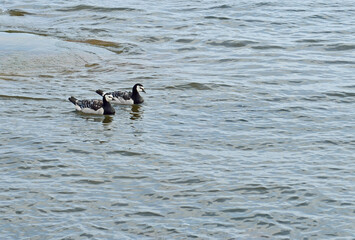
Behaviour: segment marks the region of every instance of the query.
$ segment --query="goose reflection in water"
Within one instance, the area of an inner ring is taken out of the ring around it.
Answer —
[[[113,117],[108,115],[107,116],[106,115],[102,121],[102,123],[107,124],[112,122],[113,121]]]
[[[144,111],[141,109],[141,105],[140,105],[135,104],[131,106],[131,113],[130,113],[131,115],[130,119],[133,120],[138,120],[142,118],[142,115]]]
[[[81,117],[87,121],[100,122],[104,123],[102,124],[107,124],[112,122],[114,118],[113,116],[109,115],[101,116],[91,115],[80,113],[78,114],[82,116]]]

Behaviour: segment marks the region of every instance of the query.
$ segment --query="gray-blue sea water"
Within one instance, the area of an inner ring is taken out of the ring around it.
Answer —
[[[304,1],[258,0],[154,1],[34,0],[0,0],[0,239],[272,239],[354,239],[355,235],[355,81],[355,1],[325,0]],[[116,115],[108,117],[78,114],[67,99],[71,96],[81,99],[100,98],[94,90],[129,90],[137,82],[145,85],[144,104],[137,106],[115,106]]]

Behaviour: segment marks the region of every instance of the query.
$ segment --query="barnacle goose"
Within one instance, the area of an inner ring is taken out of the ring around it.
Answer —
[[[140,92],[144,92],[145,94],[145,90],[142,84],[138,83],[133,86],[132,91],[119,91],[109,92],[109,94],[112,94],[113,98],[113,99],[112,103],[121,104],[131,105],[134,104],[140,104],[144,102],[144,101],[143,97],[138,93]],[[108,93],[106,93],[101,90],[96,90],[96,94],[97,93],[102,96]]]
[[[106,93],[105,95],[104,93],[102,100],[90,99],[92,100],[79,100],[72,96],[68,100],[74,104],[77,111],[84,113],[90,114],[107,115],[113,115],[115,114],[115,110],[110,103],[113,99],[113,95]]]

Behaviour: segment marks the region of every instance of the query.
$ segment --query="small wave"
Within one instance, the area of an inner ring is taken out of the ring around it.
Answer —
[[[327,40],[319,39],[300,39],[302,40],[298,40],[295,42],[302,43],[317,43],[326,41]]]
[[[244,20],[245,22],[252,23],[264,23],[265,21],[264,20],[252,19],[248,19]]]
[[[292,112],[290,109],[282,108],[278,109],[276,109],[275,112],[283,113]]]
[[[205,181],[198,178],[192,178],[190,179],[184,180],[180,180],[176,181],[176,180],[177,179],[169,180],[170,183],[179,184],[185,184],[189,185],[192,184],[205,182]]]
[[[128,216],[137,215],[135,216],[150,217],[164,217],[163,215],[156,213],[148,211],[143,211],[145,212],[137,212],[132,214],[128,214]]]
[[[112,155],[117,154],[124,156],[138,156],[142,155],[142,153],[129,151],[121,150],[114,150],[116,151],[111,151],[106,154],[108,154]]]
[[[60,213],[68,213],[79,212],[86,211],[86,209],[85,208],[75,207],[76,208],[63,209],[59,209],[51,210],[51,212]]]
[[[127,203],[118,203],[120,202],[111,204],[112,207],[120,207],[129,206],[129,204]]]
[[[201,209],[201,208],[193,206],[180,206],[181,209],[186,209],[190,211],[194,210],[198,210]]]
[[[215,227],[220,228],[218,227],[227,228],[233,228],[236,226],[232,224],[218,223],[206,223],[202,225],[204,226],[211,227]]]
[[[327,15],[322,15],[317,14],[313,15],[306,18],[313,19],[317,19],[326,20],[332,18],[331,16]]]
[[[322,101],[326,100],[327,98],[326,96],[316,95],[312,95],[314,96],[310,96],[301,98],[302,101],[309,101],[313,102]]]
[[[305,12],[308,10],[304,9],[287,9],[284,11],[289,12],[297,12],[295,13],[301,12]]]
[[[215,6],[213,7],[208,8],[210,9],[224,9],[233,8],[229,5],[224,4],[222,5]]]
[[[83,184],[98,185],[106,183],[107,181],[96,180],[84,179],[83,180],[79,180],[74,182],[74,183]]]
[[[106,49],[117,54],[128,53],[126,52],[135,53],[139,54],[139,51],[134,51],[131,49],[137,49],[137,47],[133,45],[129,44],[122,44],[114,42],[101,40],[97,39],[86,39],[82,40],[70,39],[65,40],[68,42],[81,43],[92,45],[97,47],[101,47]]]
[[[4,95],[0,95],[0,98],[5,99],[15,99],[28,100],[43,101],[47,101],[51,99],[44,98],[34,97],[22,96],[18,96]]]
[[[173,89],[184,90],[188,89],[203,90],[211,90],[213,89],[209,87],[205,84],[194,82],[190,83],[184,84],[172,86],[165,87],[168,89]]]
[[[73,149],[69,148],[67,151],[68,153],[72,153],[85,154],[90,154],[90,152],[88,151],[77,149]]]
[[[231,48],[239,48],[244,47],[251,44],[256,44],[257,42],[245,40],[246,41],[238,41],[232,40],[218,41],[211,40],[207,41],[207,44],[214,46],[221,46]]]
[[[330,46],[326,48],[325,49],[325,50],[330,51],[344,51],[351,50],[355,49],[355,45],[353,44],[336,44],[331,46]]]
[[[70,195],[74,195],[77,193],[72,191],[71,192],[69,191],[60,191],[55,193],[59,194]]]
[[[255,214],[251,216],[246,216],[231,218],[231,220],[238,221],[244,221],[257,218],[258,219],[272,219],[274,218],[270,215],[268,214],[264,214],[260,213],[259,214]]]
[[[213,90],[221,88],[227,89],[225,88],[231,88],[232,86],[227,84],[219,83],[212,83],[206,84],[191,82],[193,83],[189,83],[177,85],[164,87],[162,90],[168,89],[185,90]]]
[[[221,197],[223,198],[218,198],[213,201],[216,202],[221,203],[232,200],[232,198],[228,197]]]
[[[113,179],[144,179],[148,177],[145,176],[114,176]]]
[[[194,39],[190,39],[182,38],[184,39],[179,39],[175,41],[178,43],[191,43],[195,40]]]
[[[124,224],[127,222],[125,221],[115,221],[114,223],[117,225]]]
[[[119,7],[112,8],[108,7],[101,7],[88,5],[82,4],[80,5],[78,5],[64,8],[58,9],[57,10],[57,11],[68,12],[73,12],[86,10],[90,11],[99,12],[105,12],[124,11],[138,11],[140,10],[135,8]]]
[[[250,186],[244,187],[233,189],[232,189],[229,191],[236,192],[242,192],[250,194],[253,193],[257,193],[264,194],[269,192],[269,189],[260,185],[254,184],[256,185],[251,184]]]
[[[148,36],[146,37],[142,37],[138,40],[141,42],[148,43],[159,43],[168,42],[172,40],[172,38],[168,37],[158,37],[152,36]]]
[[[189,52],[197,50],[197,48],[193,47],[189,47],[191,48],[180,48],[176,50],[179,52]]]
[[[266,1],[268,2],[260,2],[255,4],[256,7],[273,6],[274,6],[277,4],[275,3],[270,2]]]
[[[71,42],[86,43],[92,45],[106,47],[121,47],[121,45],[120,44],[108,41],[99,40],[95,39],[88,39],[86,40],[68,40],[66,41]]]
[[[231,20],[231,19],[227,17],[223,17],[211,16],[206,16],[205,19],[210,19],[225,20]]]
[[[342,92],[337,91],[333,92],[328,92],[324,94],[331,97],[338,97],[342,98],[351,97],[355,97],[355,93],[353,92]]]
[[[355,64],[355,62],[353,61],[336,60],[330,61],[332,60],[330,60],[326,61],[322,61],[326,64],[342,64],[340,65],[351,64],[351,65]]]
[[[278,232],[273,234],[273,236],[288,236],[289,235],[291,231],[289,230],[282,230]]]
[[[238,62],[242,60],[238,58],[224,58],[217,61],[220,63],[231,62]]]
[[[16,17],[20,16],[33,15],[35,14],[31,13],[18,9],[8,9],[10,10],[0,11],[0,15],[1,13],[6,14],[7,14],[11,16],[18,16]]]
[[[48,34],[36,32],[27,31],[19,30],[7,30],[3,32],[8,33],[21,33],[34,35],[39,36],[49,36]]]
[[[237,208],[230,208],[232,209],[228,209],[222,210],[222,212],[229,213],[238,213],[245,212],[249,209]]]
[[[284,47],[272,45],[265,45],[263,46],[254,46],[251,48],[261,50],[276,49],[285,49]]]

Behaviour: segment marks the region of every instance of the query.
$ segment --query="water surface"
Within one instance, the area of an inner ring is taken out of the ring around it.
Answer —
[[[63,1],[2,1],[0,8],[0,172],[0,239],[324,239],[353,239],[355,232],[354,183],[355,117],[354,48],[354,7],[352,1],[295,1],[291,3],[280,1],[158,1]],[[95,89],[114,90],[129,89],[138,81],[146,87],[145,103],[139,106],[116,106],[116,115],[107,117],[77,114],[67,97],[98,98]]]

